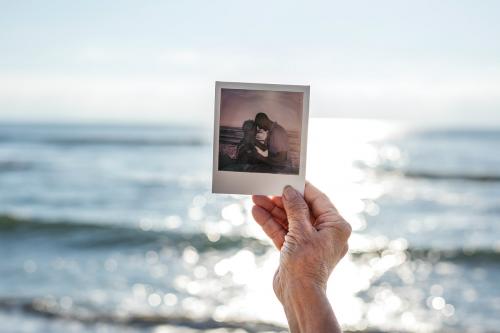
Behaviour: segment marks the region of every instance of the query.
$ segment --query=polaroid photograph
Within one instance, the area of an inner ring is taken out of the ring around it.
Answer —
[[[284,186],[291,185],[303,194],[305,183],[305,176],[309,95],[309,86],[247,83],[225,82],[216,82],[215,99],[212,193],[281,195]]]

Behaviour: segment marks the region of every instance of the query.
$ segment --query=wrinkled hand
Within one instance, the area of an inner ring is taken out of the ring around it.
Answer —
[[[306,183],[304,197],[290,186],[285,187],[282,197],[252,196],[254,205],[252,212],[255,219],[281,252],[279,267],[274,277],[273,286],[278,299],[284,304],[287,297],[297,289],[306,289],[311,288],[325,292],[328,279],[332,271],[341,258],[345,255],[348,249],[347,241],[351,233],[351,227],[338,212],[327,196],[309,183]]]

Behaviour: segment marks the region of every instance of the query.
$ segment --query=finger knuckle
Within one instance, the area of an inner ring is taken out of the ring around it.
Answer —
[[[315,198],[314,203],[323,202],[327,202],[329,203],[330,201],[329,197],[324,193],[321,193]]]
[[[286,236],[285,234],[284,250],[290,254],[294,253],[296,251],[299,242],[293,235],[287,234]]]
[[[281,234],[281,230],[277,228],[273,230],[269,230],[269,236],[271,239],[275,239],[277,237]]]
[[[254,219],[257,220],[259,216],[258,214],[258,210],[257,206],[253,206],[251,212]]]
[[[261,227],[264,231],[269,232],[271,231],[273,225],[272,222],[273,222],[271,218],[267,218],[261,225]]]
[[[337,224],[337,228],[342,235],[346,237],[344,238],[349,238],[352,232],[352,228],[350,224],[344,220],[343,220]]]
[[[283,215],[283,211],[278,207],[276,206],[275,205],[271,211],[271,214],[275,216],[282,217]]]
[[[334,212],[328,212],[323,214],[322,214],[316,218],[316,224],[330,223],[334,223],[341,218]]]
[[[347,253],[349,249],[349,248],[348,244],[346,244],[343,249],[341,256],[342,257],[344,257]]]
[[[334,206],[331,201],[329,197],[324,193],[320,193],[312,200],[311,204],[312,206],[316,206],[320,205],[331,210],[335,210]]]

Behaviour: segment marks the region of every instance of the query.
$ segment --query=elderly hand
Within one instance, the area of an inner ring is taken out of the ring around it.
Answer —
[[[254,205],[252,212],[255,219],[281,252],[279,267],[274,277],[273,286],[277,297],[284,306],[292,332],[334,332],[340,330],[326,296],[326,288],[328,279],[332,271],[341,258],[345,255],[348,249],[347,241],[351,232],[351,227],[340,215],[327,196],[310,184],[306,183],[304,197],[290,186],[285,187],[282,197],[253,196]],[[323,320],[318,320],[318,316],[323,316]]]

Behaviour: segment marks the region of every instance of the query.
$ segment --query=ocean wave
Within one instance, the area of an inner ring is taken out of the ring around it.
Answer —
[[[477,174],[455,173],[437,173],[421,171],[404,171],[403,175],[408,178],[413,178],[435,180],[459,180],[481,182],[500,182],[500,175],[492,174]]]
[[[0,161],[0,172],[7,172],[22,171],[27,170],[32,168],[32,164],[28,162],[20,161],[15,161],[3,160],[5,161]]]
[[[176,230],[143,230],[130,226],[114,224],[95,224],[82,222],[55,220],[25,219],[7,215],[0,215],[0,236],[7,237],[11,235],[17,237],[44,236],[57,241],[61,241],[73,247],[84,248],[103,248],[119,246],[131,247],[147,245],[152,246],[156,245],[169,246],[176,248],[182,248],[189,245],[194,247],[201,252],[212,250],[223,250],[248,247],[259,253],[263,253],[269,249],[269,244],[258,239],[250,237],[244,237],[237,235],[223,235],[215,242],[209,240],[206,234],[202,232],[180,232]],[[431,261],[435,260],[460,261],[477,261],[500,262],[500,249],[495,247],[483,247],[441,248],[435,247],[431,248],[415,247],[409,247],[396,252],[405,253],[410,260],[422,259]],[[383,256],[394,252],[391,248],[378,248],[369,250],[357,249],[351,249],[350,253],[354,259],[363,259]]]
[[[85,145],[112,146],[199,146],[208,144],[206,141],[199,138],[170,138],[166,139],[160,138],[136,138],[116,137],[118,138],[110,137],[90,137],[88,138],[83,137],[79,138],[54,138],[42,139],[41,142],[48,144],[67,146],[81,146]]]
[[[146,328],[162,325],[169,325],[200,330],[217,329],[242,329],[248,332],[261,332],[265,331],[280,332],[286,331],[286,328],[275,324],[258,321],[221,321],[210,318],[192,318],[188,316],[163,314],[127,314],[105,313],[91,309],[80,310],[74,307],[71,309],[62,309],[51,300],[38,299],[8,298],[0,299],[0,310],[7,312],[21,312],[29,315],[41,317],[52,320],[67,320],[80,322],[86,324],[106,324]]]
[[[471,140],[476,140],[480,141],[491,140],[497,141],[500,140],[500,130],[496,128],[490,128],[492,129],[484,128],[450,128],[448,129],[444,128],[439,129],[432,129],[416,130],[410,133],[416,137],[428,140],[441,139],[451,140],[462,139],[470,141]]]
[[[6,137],[0,138],[0,142],[6,143],[10,142],[21,143],[33,143],[50,145],[76,147],[77,146],[199,146],[206,145],[210,142],[199,137],[193,136],[160,137],[144,137],[108,136],[99,136],[63,137],[43,137],[34,137],[20,138]]]
[[[7,215],[0,215],[0,236],[17,238],[35,236],[43,236],[55,241],[61,242],[68,246],[86,249],[87,248],[133,247],[138,246],[165,246],[175,248],[183,248],[183,246],[192,246],[200,252],[249,247],[261,253],[268,249],[268,244],[256,238],[226,235],[221,235],[217,241],[211,241],[204,232],[182,232],[178,230],[144,230],[130,226],[114,224],[95,224],[82,222],[57,220],[25,219]]]
[[[418,259],[432,262],[443,261],[462,262],[466,263],[471,262],[493,262],[495,263],[500,262],[500,250],[496,248],[453,248],[447,249],[410,247],[406,249],[396,251],[389,249],[379,249],[367,251],[351,250],[350,252],[354,259],[370,259],[374,257],[383,257],[384,255],[398,253],[404,253],[409,260],[418,260]]]
[[[479,173],[444,172],[432,171],[400,169],[392,167],[384,166],[375,168],[375,175],[380,176],[399,176],[411,179],[438,180],[445,180],[481,182],[500,182],[500,174],[490,173],[479,174]],[[361,163],[356,164],[363,169],[370,169],[369,167]]]

